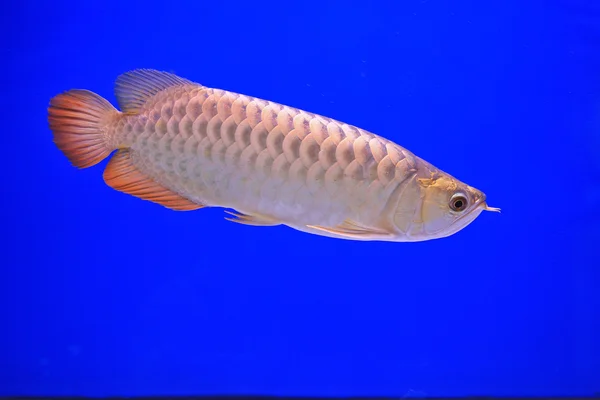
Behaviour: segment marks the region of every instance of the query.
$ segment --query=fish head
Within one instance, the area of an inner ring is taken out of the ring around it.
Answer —
[[[500,209],[488,206],[486,202],[486,196],[483,192],[460,181],[447,174],[439,173],[426,178],[422,177],[416,177],[415,184],[420,194],[420,209],[414,210],[416,211],[406,235],[414,240],[426,240],[447,237],[463,229],[476,219],[484,210],[500,212]]]

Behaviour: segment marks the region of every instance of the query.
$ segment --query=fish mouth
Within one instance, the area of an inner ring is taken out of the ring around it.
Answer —
[[[491,207],[486,204],[488,203],[484,203],[484,208],[482,208],[486,211],[496,212],[500,213],[501,211],[501,209],[496,207]]]
[[[484,199],[479,206],[480,208],[481,206],[484,211],[496,212],[500,213],[501,211],[501,209],[497,207],[490,207]]]
[[[436,233],[438,234],[443,233],[443,234],[437,237],[446,237],[456,233],[471,223],[483,211],[487,211],[500,212],[500,209],[495,207],[491,207],[487,205],[485,195],[475,201],[472,206],[470,211],[465,213],[455,220],[453,224],[446,230],[442,229]]]
[[[462,220],[464,220],[470,217],[474,219],[473,214],[479,215],[480,212],[483,211],[500,212],[500,208],[492,207],[488,206],[485,195],[478,199],[473,205],[471,210],[458,218],[455,222],[456,223]]]
[[[472,212],[480,208],[484,211],[496,212],[500,213],[502,209],[495,207],[490,207],[487,203],[485,194],[478,199],[477,200],[473,206],[473,208]]]

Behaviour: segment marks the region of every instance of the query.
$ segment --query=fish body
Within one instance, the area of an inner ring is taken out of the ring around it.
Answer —
[[[228,220],[251,225],[266,226],[285,225],[308,233],[353,240],[418,241],[444,237],[459,231],[471,222],[484,210],[498,210],[487,206],[484,193],[463,183],[390,140],[346,123],[288,106],[250,96],[204,86],[169,73],[152,70],[135,70],[117,77],[115,91],[121,112],[97,94],[84,90],[71,90],[53,97],[49,109],[49,123],[57,145],[76,167],[85,168],[95,165],[116,150],[104,172],[104,181],[115,189],[175,210],[193,210],[205,207],[220,207],[236,210]]]

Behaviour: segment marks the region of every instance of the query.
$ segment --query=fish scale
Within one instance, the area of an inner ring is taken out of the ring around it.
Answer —
[[[484,193],[463,183],[390,140],[346,123],[292,107],[246,95],[204,86],[167,73],[150,70],[136,70],[119,76],[116,85],[116,95],[122,111],[118,111],[103,98],[89,91],[72,90],[54,97],[49,108],[49,121],[57,145],[76,166],[84,168],[98,163],[115,149],[119,149],[106,168],[104,178],[108,185],[123,192],[181,211],[214,206],[234,209],[241,213],[235,221],[257,225],[284,224],[299,230],[328,236],[360,240],[416,241],[447,236],[461,229],[477,217],[482,210],[499,211],[486,205]]]
[[[166,89],[136,115],[128,116],[120,123],[116,133],[120,146],[132,148],[135,165],[161,184],[202,204],[229,207],[244,213],[269,215],[289,223],[320,224],[338,224],[348,217],[372,224],[380,214],[391,191],[411,174],[407,172],[416,167],[413,154],[369,132],[325,117],[261,99],[197,85]],[[140,133],[136,126],[145,126]]]

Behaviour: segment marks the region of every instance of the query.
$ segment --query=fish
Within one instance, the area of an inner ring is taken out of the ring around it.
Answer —
[[[85,89],[71,89],[53,96],[47,109],[49,127],[55,144],[75,168],[90,168],[111,156],[103,172],[104,183],[117,191],[177,211],[189,211],[212,207],[224,208],[227,221],[257,227],[286,226],[301,232],[338,239],[362,241],[412,242],[443,238],[457,233],[474,221],[484,211],[501,211],[488,205],[483,192],[457,179],[385,137],[334,119],[275,102],[222,89],[208,87],[172,73],[153,69],[133,69],[118,76],[113,87],[119,110],[102,96]],[[393,114],[382,112],[377,118],[396,118]]]

